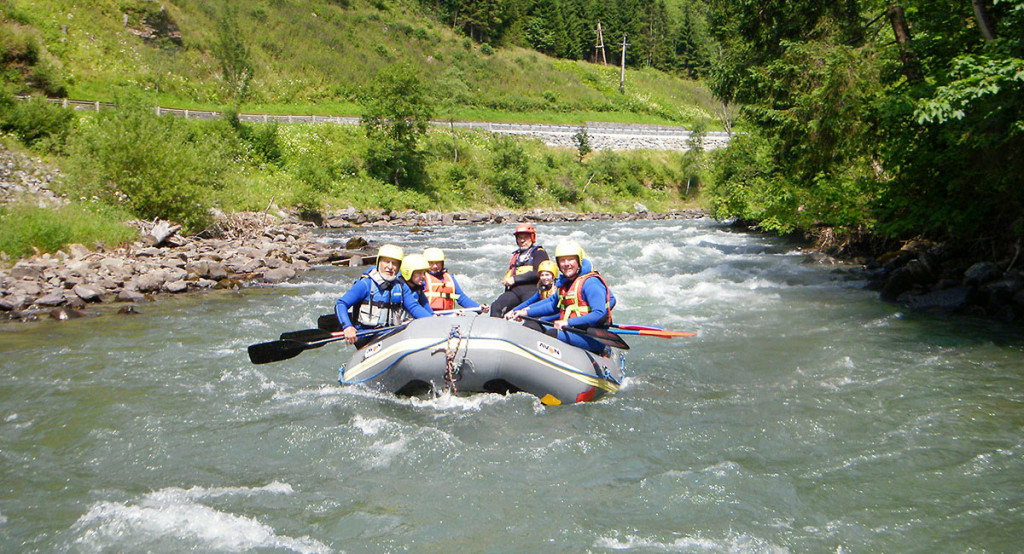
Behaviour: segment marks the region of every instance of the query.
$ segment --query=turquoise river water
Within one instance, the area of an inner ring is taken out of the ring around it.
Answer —
[[[539,224],[540,242],[550,248],[568,236],[579,240],[618,296],[617,321],[699,333],[696,338],[629,337],[628,377],[622,390],[595,403],[547,408],[526,394],[408,399],[337,385],[337,370],[351,349],[338,342],[274,365],[250,365],[245,347],[314,325],[358,274],[357,268],[320,267],[283,286],[179,297],[139,306],[141,314],[0,326],[0,552],[911,552],[1009,552],[1024,549],[1024,343],[1020,330],[980,321],[913,314],[877,300],[853,271],[812,265],[788,244],[699,219],[695,221]],[[464,290],[480,301],[493,299],[513,245],[510,226],[360,231],[371,241],[394,240],[414,252],[428,245],[443,246]]]

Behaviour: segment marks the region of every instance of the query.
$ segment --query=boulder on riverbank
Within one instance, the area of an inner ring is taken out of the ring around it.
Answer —
[[[949,246],[915,242],[907,245],[901,250],[884,255],[868,265],[873,289],[878,290],[883,300],[897,303],[913,310],[971,315],[1009,321],[1024,321],[1024,268],[1018,255],[996,261],[978,261],[967,252]]]

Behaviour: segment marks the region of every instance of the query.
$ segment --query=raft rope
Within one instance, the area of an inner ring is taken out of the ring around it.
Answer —
[[[446,369],[444,377],[446,389],[453,396],[457,395],[457,388],[455,382],[461,378],[460,372],[461,368],[461,364],[456,364],[456,358],[462,342],[463,337],[460,326],[456,325],[451,328],[445,349],[446,363]],[[451,347],[454,341],[454,348]],[[465,359],[465,354],[462,358]]]

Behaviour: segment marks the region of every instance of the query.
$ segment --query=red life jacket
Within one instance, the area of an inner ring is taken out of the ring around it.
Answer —
[[[607,317],[601,324],[611,324],[610,288],[597,271],[592,272],[579,276],[570,283],[559,288],[558,293],[558,306],[560,310],[559,319],[564,320],[579,316],[585,315],[591,312],[590,306],[582,295],[583,284],[588,278],[595,277],[599,279],[606,288],[606,301]]]
[[[429,272],[426,273],[426,279],[424,283],[424,292],[429,301],[430,305],[433,310],[450,310],[454,308],[459,296],[455,291],[455,284],[454,280],[448,272],[444,271],[440,277],[436,276]]]

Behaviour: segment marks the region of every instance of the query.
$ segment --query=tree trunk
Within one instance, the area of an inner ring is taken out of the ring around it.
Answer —
[[[921,80],[920,71],[915,56],[909,46],[911,40],[909,28],[903,8],[899,5],[889,5],[887,12],[889,17],[897,43],[900,45],[901,59],[908,82],[916,82]]]
[[[458,163],[458,152],[457,139],[454,126],[454,119],[450,119],[450,127],[453,141],[454,159],[454,163]]]
[[[995,40],[996,36],[994,30],[994,24],[989,14],[984,0],[972,0],[972,3],[976,21],[980,32],[983,38],[987,41]]]

